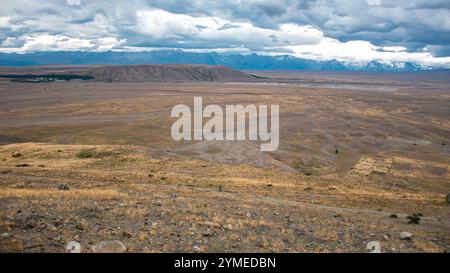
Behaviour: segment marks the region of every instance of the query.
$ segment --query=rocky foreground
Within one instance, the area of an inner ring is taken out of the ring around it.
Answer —
[[[0,146],[0,252],[268,252],[365,252],[376,251],[379,244],[381,252],[450,252],[450,205],[446,203],[446,192],[390,187],[356,175],[328,178],[289,173],[278,170],[240,165],[233,166],[180,158],[169,151],[164,155],[142,147],[127,146],[53,145],[47,144],[26,143]]]

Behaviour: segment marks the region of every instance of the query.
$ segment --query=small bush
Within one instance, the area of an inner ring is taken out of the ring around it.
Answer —
[[[424,216],[420,213],[416,214],[417,213],[412,213],[414,214],[408,215],[406,218],[410,221],[407,223],[411,224],[415,224],[417,225],[419,224],[421,220],[421,216]]]
[[[294,161],[292,164],[292,166],[296,169],[300,171],[305,175],[307,176],[311,176],[313,174],[310,168],[303,165],[304,164],[300,161]]]
[[[77,159],[78,158],[82,158],[83,159],[90,158],[94,157],[96,153],[95,154],[95,150],[91,149],[84,149],[80,151],[76,154]]]
[[[102,151],[98,152],[94,149],[84,149],[80,151],[76,154],[77,159],[78,158],[84,159],[89,158],[100,158],[109,157],[115,155],[115,153],[110,151]]]

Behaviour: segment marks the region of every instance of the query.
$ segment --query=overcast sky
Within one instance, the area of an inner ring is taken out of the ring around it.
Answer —
[[[219,52],[272,54],[288,54],[300,57],[322,60],[336,59],[351,62],[364,62],[375,60],[383,62],[410,61],[428,65],[442,65],[450,68],[450,0],[255,0],[230,0],[226,1],[200,0],[190,1],[154,0],[0,0],[0,52],[21,52],[77,50],[90,51],[137,51],[174,48],[198,52]]]

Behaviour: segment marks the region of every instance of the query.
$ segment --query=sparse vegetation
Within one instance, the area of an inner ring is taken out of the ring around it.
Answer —
[[[416,224],[416,225],[420,224],[421,218],[423,215],[420,213],[414,213],[410,215],[409,214],[406,218],[410,221],[407,223],[412,224]]]
[[[77,79],[82,80],[90,80],[94,79],[94,77],[87,75],[83,75],[61,74],[44,74],[40,75],[30,74],[26,74],[22,75],[18,74],[8,74],[6,75],[0,75],[0,78],[4,78],[8,79],[12,82],[28,82],[39,83],[43,82],[64,81],[68,81]]]
[[[301,161],[294,161],[292,164],[293,167],[298,170],[302,173],[307,176],[311,176],[313,173],[310,167],[305,167]]]
[[[95,154],[95,150],[91,149],[84,149],[80,151],[76,154],[77,159],[78,158],[84,159],[89,158],[93,158],[96,153]]]
[[[13,158],[17,158],[22,157],[22,154],[20,153],[13,153],[12,156]]]
[[[76,157],[81,159],[94,158],[101,158],[110,157],[116,155],[114,152],[108,151],[97,151],[94,149],[83,149],[76,154]]]

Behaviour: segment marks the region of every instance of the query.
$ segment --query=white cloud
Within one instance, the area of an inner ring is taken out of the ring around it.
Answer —
[[[170,40],[176,43],[182,43],[190,39],[204,41],[207,48],[206,42],[217,42],[224,45],[235,45],[236,47],[245,46],[251,48],[256,48],[294,44],[317,44],[322,38],[322,33],[318,30],[309,26],[301,26],[294,24],[281,24],[278,29],[270,29],[257,27],[249,23],[243,22],[234,22],[217,17],[197,17],[181,14],[176,14],[161,10],[137,11],[137,26],[136,31],[141,34],[156,40]]]
[[[75,5],[76,6],[82,5],[81,4],[81,0],[66,0],[66,3],[71,6]]]
[[[287,46],[297,57],[308,58],[319,60],[325,60],[336,59],[342,61],[353,63],[363,63],[373,61],[378,61],[383,63],[400,62],[415,62],[423,65],[436,66],[443,66],[450,67],[450,57],[443,57],[439,58],[433,57],[431,53],[427,52],[414,52],[412,53],[406,52],[404,47],[378,47],[366,41],[357,41],[341,42],[335,39],[325,38],[317,45],[303,45]]]
[[[10,26],[10,20],[11,18],[7,16],[0,16],[0,28],[5,28]]]
[[[38,34],[26,35],[19,39],[23,41],[23,45],[19,47],[10,47],[16,45],[11,42],[15,41],[15,38],[8,38],[3,43],[7,42],[7,46],[2,44],[2,48],[0,48],[0,52],[21,52],[48,51],[72,51],[81,50],[104,51],[112,49],[124,43],[126,40],[118,40],[114,37],[101,38],[97,39],[87,39],[73,38],[61,35],[53,35],[46,33],[42,33]]]

